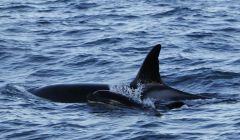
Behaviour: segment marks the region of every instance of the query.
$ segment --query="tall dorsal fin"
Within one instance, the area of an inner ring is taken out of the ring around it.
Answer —
[[[138,86],[136,85],[139,83],[143,84],[152,83],[157,83],[162,84],[162,82],[159,71],[159,62],[158,57],[161,49],[161,45],[159,44],[155,46],[154,46],[150,52],[149,52],[144,61],[136,77],[130,84],[130,86],[134,88]]]

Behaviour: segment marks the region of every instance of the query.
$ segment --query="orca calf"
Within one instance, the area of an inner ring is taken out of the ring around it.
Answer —
[[[107,90],[100,90],[98,91],[97,91],[88,95],[88,102],[91,103],[103,103],[113,105],[124,106],[136,108],[145,108],[149,106],[146,106],[142,103],[134,100],[124,95]],[[160,108],[165,109],[170,109],[179,108],[185,104],[181,101],[175,101],[173,102],[168,102],[163,104]],[[154,104],[155,107],[158,108],[159,108],[158,105]],[[157,102],[161,102],[160,100]]]
[[[128,97],[121,94],[116,93],[108,90],[100,90],[93,93],[90,93],[87,98],[88,98],[88,102],[91,103],[91,102],[96,103],[96,102],[114,105],[122,105],[130,107],[141,107],[139,108],[143,107],[143,104],[140,103],[135,101]]]
[[[168,86],[162,80],[159,71],[159,62],[158,58],[160,53],[161,47],[160,43],[152,48],[148,54],[145,59],[137,75],[134,80],[130,83],[129,87],[133,90],[137,89],[139,84],[143,85],[143,90],[141,94],[141,100],[149,98],[155,101],[169,101],[170,103],[165,105],[170,109],[180,107],[184,104],[182,100],[207,99],[207,97],[195,95],[178,90]],[[117,102],[124,105],[128,106],[139,107],[143,106],[139,103],[134,101],[123,95],[110,91],[110,86],[105,84],[60,84],[58,85],[53,85],[40,88],[33,91],[34,95],[53,101],[58,102],[69,103],[92,102],[99,102],[108,104],[113,102]]]

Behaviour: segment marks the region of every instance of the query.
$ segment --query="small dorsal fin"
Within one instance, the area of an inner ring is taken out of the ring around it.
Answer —
[[[158,57],[161,49],[161,45],[159,43],[157,46],[156,44],[148,54],[145,59],[136,77],[130,84],[131,87],[136,88],[138,83],[144,84],[151,83],[157,83],[162,84],[162,82],[159,71],[159,62]]]

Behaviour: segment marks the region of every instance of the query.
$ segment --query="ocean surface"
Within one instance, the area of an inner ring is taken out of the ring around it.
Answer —
[[[196,139],[228,140],[240,139],[240,1],[234,0],[100,0],[0,0],[0,7],[0,139],[33,140],[56,140],[69,139],[73,140],[88,139],[114,140],[177,139],[191,140]],[[51,102],[35,96],[28,92],[31,89],[54,84],[65,83],[106,83],[112,85],[120,85],[124,83],[128,83],[135,77],[140,66],[150,49],[157,44],[163,44],[159,59],[162,78],[167,84],[177,89],[192,93],[211,97],[213,99],[205,100],[188,101],[182,108],[161,112],[162,116],[157,116],[151,111],[147,110],[126,108],[114,106],[92,105],[85,103],[68,104]]]

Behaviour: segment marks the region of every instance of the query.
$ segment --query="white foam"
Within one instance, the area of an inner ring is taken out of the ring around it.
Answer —
[[[145,107],[155,108],[154,103],[151,99],[148,98],[143,100],[141,98],[144,87],[144,85],[142,84],[138,84],[136,89],[131,89],[129,86],[129,85],[121,83],[121,84],[114,85],[110,86],[110,91],[115,92],[115,93],[123,95],[136,102],[141,104]]]

